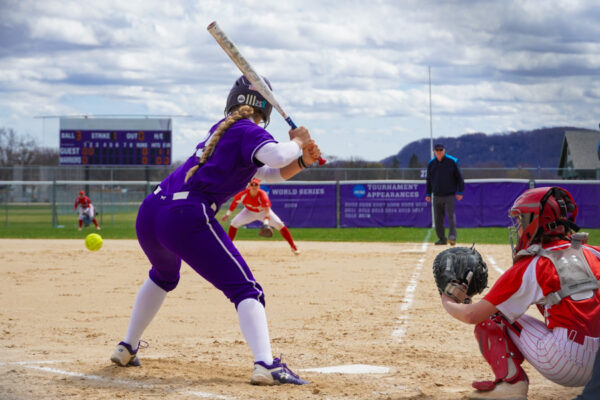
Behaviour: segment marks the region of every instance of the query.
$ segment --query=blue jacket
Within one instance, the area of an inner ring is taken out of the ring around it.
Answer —
[[[462,194],[464,190],[464,180],[458,164],[458,159],[446,153],[444,157],[440,162],[434,157],[429,161],[427,169],[427,196],[431,196],[432,193],[439,196],[458,194]]]

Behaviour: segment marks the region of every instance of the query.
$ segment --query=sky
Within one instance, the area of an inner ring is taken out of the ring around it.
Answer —
[[[58,148],[58,116],[171,116],[173,120],[173,160],[185,160],[212,125],[222,117],[227,94],[240,73],[205,28],[215,20],[259,73],[269,78],[279,103],[298,125],[306,126],[328,159],[357,159],[376,161],[395,154],[407,144],[420,139],[455,137],[468,133],[481,132],[490,134],[557,126],[597,129],[600,119],[600,2],[593,0],[446,0],[372,0],[368,1],[324,0],[195,0],[88,0],[0,0],[0,126],[35,139],[41,146]],[[274,110],[268,129],[278,141],[287,141],[289,127]]]

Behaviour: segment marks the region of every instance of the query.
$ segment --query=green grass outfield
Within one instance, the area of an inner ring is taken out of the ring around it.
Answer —
[[[11,206],[0,208],[0,238],[35,238],[70,239],[83,238],[89,233],[97,231],[91,226],[80,231],[77,230],[77,217],[76,213],[65,215],[58,215],[59,228],[52,227],[52,220],[49,206]],[[421,242],[426,238],[429,228],[418,228],[394,227],[392,228],[290,228],[294,239],[298,241],[396,242]],[[135,222],[137,211],[130,211],[122,213],[106,213],[98,218],[102,228],[99,232],[106,239],[136,239]],[[491,244],[509,244],[507,228],[493,228],[466,228],[458,229],[458,239],[460,243]],[[236,240],[284,240],[276,231],[271,239],[259,238],[257,229],[242,229],[237,232]],[[590,233],[590,245],[600,245],[600,229],[582,229]],[[438,240],[433,231],[429,238],[429,243]]]

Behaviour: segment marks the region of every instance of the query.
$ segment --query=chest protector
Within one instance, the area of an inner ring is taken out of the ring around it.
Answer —
[[[526,249],[520,251],[516,256],[538,255],[549,259],[553,264],[559,277],[561,289],[555,292],[550,293],[545,296],[545,305],[549,307],[559,303],[564,298],[576,294],[599,289],[600,283],[596,278],[591,269],[583,253],[582,244],[587,243],[588,233],[582,232],[571,235],[571,244],[568,248],[560,250],[549,250],[543,249],[541,245],[536,244]]]

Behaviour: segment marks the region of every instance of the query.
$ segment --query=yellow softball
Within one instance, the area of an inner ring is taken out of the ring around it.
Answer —
[[[103,242],[102,238],[99,234],[94,233],[88,234],[85,239],[85,246],[91,251],[95,251],[99,250],[102,246]]]

